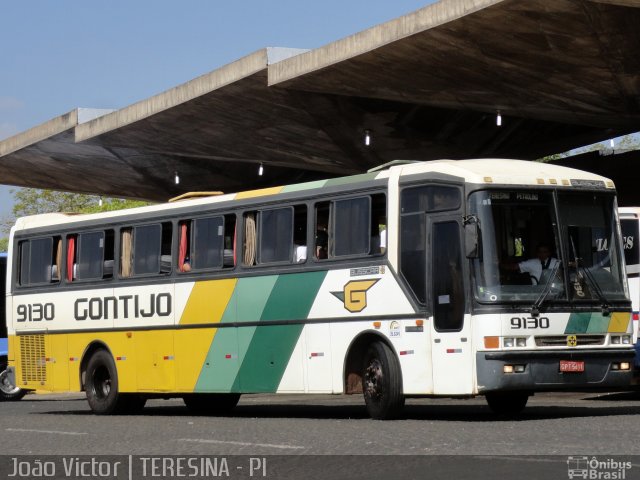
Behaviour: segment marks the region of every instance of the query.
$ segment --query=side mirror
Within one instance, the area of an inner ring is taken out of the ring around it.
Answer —
[[[464,228],[465,252],[466,257],[470,259],[474,259],[479,257],[478,244],[479,246],[479,228],[476,217],[470,217],[465,221]]]

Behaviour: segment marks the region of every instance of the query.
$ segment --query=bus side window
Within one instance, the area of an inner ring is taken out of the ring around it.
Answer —
[[[371,218],[371,198],[368,196],[333,201],[330,217],[333,228],[329,230],[329,237],[334,239],[333,245],[329,249],[329,256],[334,257],[369,254],[371,246],[370,244]]]
[[[158,224],[152,225],[138,226],[134,228],[133,243],[133,275],[156,274],[160,272],[160,255],[162,243],[162,227]]]
[[[57,245],[61,237],[47,237],[43,238],[24,241],[19,243],[20,257],[19,282],[21,286],[44,284],[59,281],[58,277],[53,275],[57,257]]]
[[[282,262],[291,262],[293,249],[293,207],[286,207],[284,208],[263,210],[259,212],[259,226],[258,231],[259,243],[258,260],[260,264],[264,264]]]
[[[97,279],[102,279],[105,275],[106,245],[107,235],[105,231],[82,233],[77,236],[76,257],[76,263],[72,263],[73,273],[73,277],[80,280]],[[109,229],[111,239],[113,238],[113,231]],[[110,253],[111,261],[113,263],[113,252]],[[113,241],[111,240],[111,249],[113,249]]]

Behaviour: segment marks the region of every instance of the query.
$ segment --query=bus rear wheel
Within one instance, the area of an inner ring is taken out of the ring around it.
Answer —
[[[144,407],[146,399],[136,394],[123,394],[118,391],[118,383],[117,370],[113,359],[110,353],[103,349],[94,352],[88,362],[86,370],[86,381],[85,386],[88,403],[91,409],[94,414],[102,415],[136,413]]]
[[[405,401],[402,389],[402,380],[400,364],[394,353],[388,345],[377,340],[369,346],[364,358],[362,375],[363,393],[367,411],[372,418],[381,420],[398,418],[402,413]]]
[[[236,393],[196,393],[183,396],[183,401],[191,413],[199,415],[217,415],[231,412],[237,404],[240,398],[240,394]]]
[[[23,390],[16,386],[10,381],[6,362],[0,360],[0,401],[17,401],[21,399],[26,395],[27,391]]]
[[[528,401],[529,393],[525,392],[495,392],[493,393],[487,393],[486,398],[488,405],[492,412],[499,415],[517,415],[523,411]]]

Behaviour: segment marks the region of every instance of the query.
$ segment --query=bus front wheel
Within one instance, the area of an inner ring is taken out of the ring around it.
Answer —
[[[515,415],[521,413],[524,409],[528,401],[529,393],[525,392],[496,392],[492,393],[486,393],[486,399],[489,407],[495,414],[502,415]]]
[[[27,391],[21,389],[13,384],[10,380],[6,362],[0,360],[0,401],[17,401],[21,399],[26,395]]]
[[[236,393],[196,393],[183,396],[183,401],[191,413],[198,415],[204,415],[208,414],[212,415],[228,413],[234,409],[240,398],[240,394]]]
[[[110,353],[103,349],[94,352],[88,362],[86,370],[86,382],[85,386],[88,403],[93,413],[100,415],[135,413],[144,407],[145,398],[135,394],[123,394],[118,391],[118,381],[116,365]]]
[[[405,401],[402,389],[402,380],[400,364],[394,353],[386,343],[376,341],[369,346],[364,358],[362,375],[363,393],[367,410],[370,416],[375,419],[391,419],[399,417],[402,413]]]

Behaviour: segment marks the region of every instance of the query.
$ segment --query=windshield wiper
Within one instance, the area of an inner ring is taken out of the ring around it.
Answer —
[[[576,279],[575,283],[579,285],[581,279],[585,278],[601,303],[602,312],[603,316],[608,316],[610,312],[610,306],[598,283],[595,279],[590,271],[585,267],[580,265],[582,259],[577,256],[577,250],[574,243],[573,237],[570,234],[570,242],[573,252],[574,258],[574,262],[576,269]],[[580,295],[584,297],[584,294]]]
[[[534,303],[531,308],[531,316],[535,317],[539,316],[540,312],[540,308],[544,302],[551,290],[553,285],[553,281],[555,278],[561,264],[561,260],[558,260],[552,270],[546,282],[542,292]],[[542,278],[542,272],[541,275]]]
[[[610,306],[608,301],[598,283],[593,275],[586,267],[582,266],[577,266],[584,274],[584,278],[586,278],[590,286],[593,290],[601,303],[602,313],[603,316],[608,316],[610,312]]]

